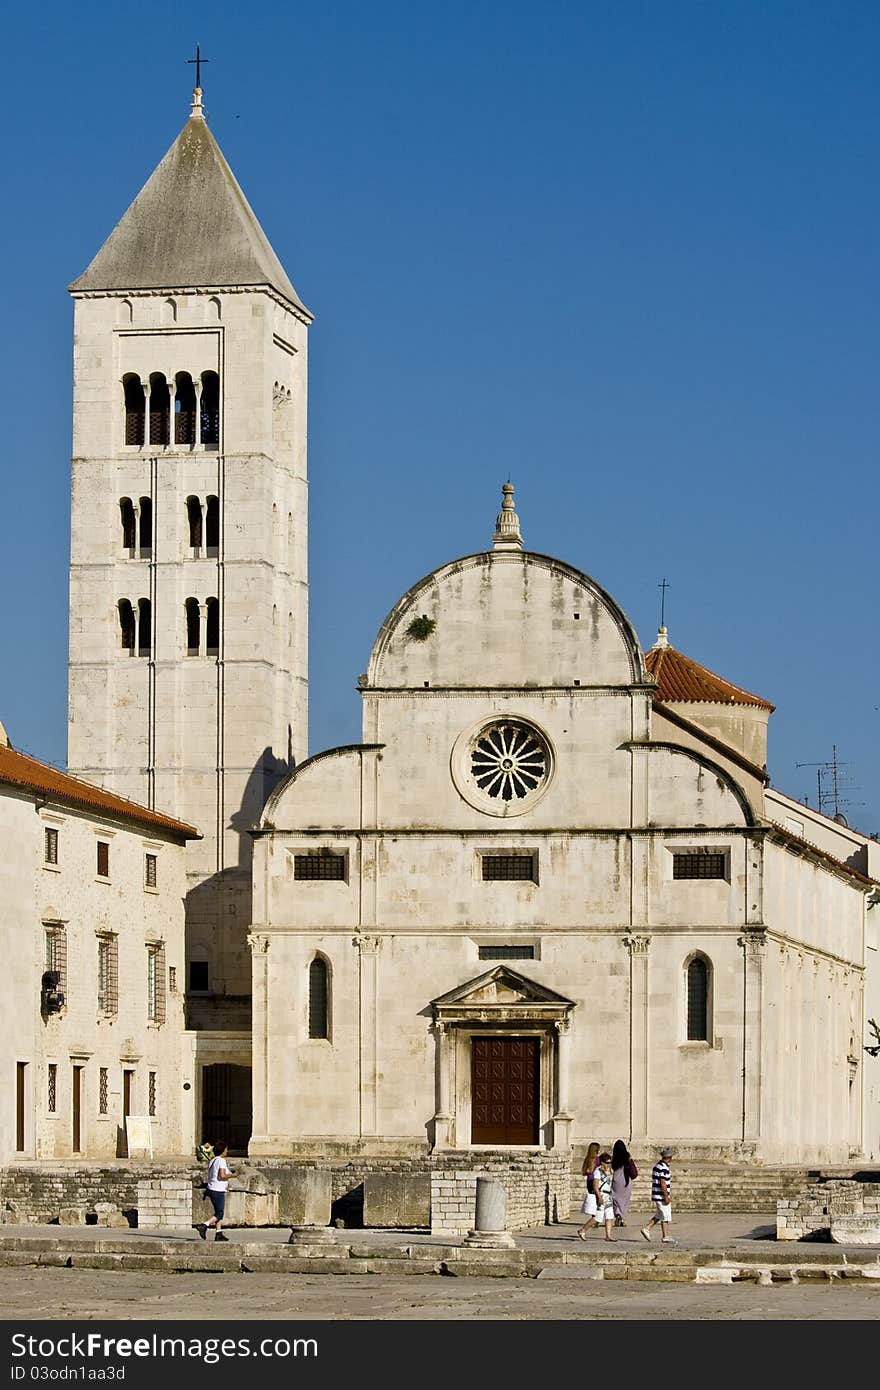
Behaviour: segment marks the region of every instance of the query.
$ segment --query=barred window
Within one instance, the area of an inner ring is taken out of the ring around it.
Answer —
[[[727,857],[725,853],[699,852],[700,853],[686,852],[682,853],[673,853],[673,879],[711,879],[722,880],[726,878],[727,864]]]
[[[690,961],[687,970],[687,1040],[708,1041],[708,988],[709,972],[707,963],[702,957],[696,957]]]
[[[57,828],[49,827],[44,827],[44,862],[53,865],[58,865],[58,832]]]
[[[98,975],[97,1002],[99,1012],[110,1015],[118,1013],[118,940],[114,934],[103,934],[98,937]]]
[[[308,1038],[329,1039],[329,973],[326,961],[317,955],[310,964],[309,977]]]
[[[165,947],[163,943],[149,945],[147,966],[148,1021],[158,1024],[164,1024],[166,1015],[165,970]]]
[[[157,886],[157,856],[148,852],[145,856],[145,887],[149,889],[155,889]]]
[[[156,1117],[156,1099],[157,1093],[156,1072],[151,1070],[148,1074],[148,1112],[149,1116]]]
[[[511,880],[536,882],[536,857],[531,854],[512,853],[500,854],[482,854],[482,877],[484,881],[507,881]]]
[[[104,1115],[108,1114],[108,1068],[102,1066],[99,1070],[99,1085],[98,1089],[99,1101],[99,1114]]]
[[[332,853],[326,850],[294,856],[294,879],[299,880],[321,880],[346,881],[346,856]]]
[[[109,878],[109,842],[97,841],[97,876],[105,878]]]
[[[45,966],[46,970],[59,972],[58,987],[60,991],[66,994],[67,988],[67,940],[65,927],[59,924],[45,927]]]
[[[493,945],[491,946],[482,946],[478,948],[479,959],[492,960],[519,959],[535,959],[535,947],[530,945]]]
[[[55,1113],[57,1109],[57,1064],[53,1063],[49,1063],[47,1073],[47,1108],[50,1113]]]
[[[176,967],[169,966],[168,972],[169,982],[169,993],[174,994],[177,992],[177,974]]]

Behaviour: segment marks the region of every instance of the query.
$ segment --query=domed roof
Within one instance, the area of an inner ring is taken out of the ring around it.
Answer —
[[[663,702],[705,702],[746,705],[764,708],[771,712],[776,708],[772,703],[735,685],[673,647],[669,643],[665,627],[661,627],[656,644],[646,653],[645,660],[648,671],[658,681],[654,699]]]

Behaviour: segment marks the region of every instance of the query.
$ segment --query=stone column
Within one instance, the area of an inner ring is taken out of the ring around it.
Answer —
[[[552,1118],[554,1150],[570,1150],[570,1136],[573,1116],[570,1110],[570,1038],[571,1023],[569,1018],[554,1021],[556,1033],[556,1111]]]
[[[758,1141],[761,1135],[763,967],[765,944],[765,934],[762,928],[745,932],[739,940],[744,956],[743,1059],[742,1136],[744,1141]]]
[[[509,1248],[514,1246],[514,1239],[506,1230],[506,1192],[503,1182],[500,1178],[485,1176],[476,1176],[475,1226],[464,1239],[463,1244],[483,1248]]]
[[[377,989],[378,958],[381,942],[377,936],[358,936],[354,940],[359,952],[360,1030],[360,1133],[363,1137],[376,1135],[378,1126],[377,1111],[378,1031]]]
[[[176,417],[175,413],[176,397],[176,378],[173,372],[166,377],[168,385],[169,395],[169,426],[168,430],[169,442],[169,447],[173,447],[176,442]]]
[[[269,979],[268,954],[270,943],[268,935],[257,933],[249,933],[248,940],[252,955],[252,1108],[253,1112],[252,1125],[254,1135],[268,1137],[270,1128],[269,1105],[269,1030],[268,1021],[269,999]],[[290,1133],[290,1124],[285,1118],[281,1127],[285,1133]]]
[[[194,440],[196,445],[201,445],[201,399],[203,387],[202,380],[198,378],[193,381],[195,396],[195,419]]]
[[[454,1035],[446,1023],[438,1020],[434,1024],[437,1054],[437,1096],[438,1108],[434,1118],[434,1149],[444,1149],[451,1146],[452,1113],[450,1107],[450,1052]]]
[[[634,1147],[646,1144],[649,1137],[649,1023],[648,960],[651,937],[634,935],[623,940],[630,954],[630,1118],[631,1140]]]
[[[207,602],[199,602],[199,656],[204,657],[207,653]]]

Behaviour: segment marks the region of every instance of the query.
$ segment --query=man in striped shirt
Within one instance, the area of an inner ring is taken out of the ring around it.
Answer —
[[[669,1229],[672,1220],[671,1209],[671,1180],[669,1162],[674,1156],[671,1148],[662,1148],[659,1161],[652,1168],[651,1197],[654,1204],[654,1212],[647,1226],[641,1229],[641,1235],[647,1240],[651,1241],[651,1227],[660,1223],[663,1243],[675,1244],[679,1243],[670,1236]]]

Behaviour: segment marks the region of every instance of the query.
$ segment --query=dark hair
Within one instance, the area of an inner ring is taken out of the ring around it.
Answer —
[[[600,1164],[611,1160],[611,1156],[608,1152],[604,1152],[599,1155],[598,1161]]]
[[[614,1141],[612,1157],[612,1165],[615,1170],[619,1169],[625,1166],[629,1157],[629,1153],[625,1143],[622,1139]]]
[[[228,1147],[227,1141],[222,1139],[218,1139],[213,1142],[214,1153],[215,1157],[220,1156],[225,1153]]]

